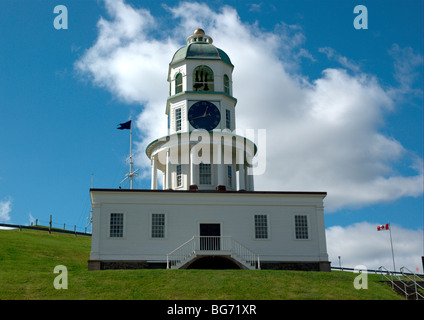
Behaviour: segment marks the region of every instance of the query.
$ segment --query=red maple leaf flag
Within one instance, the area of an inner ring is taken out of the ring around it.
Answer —
[[[377,231],[389,230],[389,224],[387,224],[383,225],[377,226]]]

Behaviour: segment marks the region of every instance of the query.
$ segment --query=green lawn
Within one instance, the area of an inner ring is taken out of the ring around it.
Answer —
[[[13,230],[0,230],[0,299],[6,300],[25,299],[102,299],[124,300],[134,299],[175,300],[201,300],[205,299],[226,300],[242,300],[246,299],[257,300],[305,300],[389,300],[402,298],[393,292],[389,286],[379,281],[380,277],[376,275],[368,275],[368,290],[356,290],[353,285],[353,280],[358,274],[333,271],[329,273],[316,272],[258,270],[121,270],[87,271],[87,261],[89,257],[91,238],[86,236],[75,237],[69,234],[63,234],[24,229],[23,231]],[[68,289],[56,290],[53,283],[58,274],[53,272],[56,265],[63,265],[67,267],[68,275]]]

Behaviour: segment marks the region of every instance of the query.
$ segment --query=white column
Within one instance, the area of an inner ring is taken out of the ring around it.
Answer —
[[[254,178],[253,174],[248,175],[250,174],[247,175],[248,179],[249,187],[249,191],[254,191]]]
[[[166,188],[164,189],[171,189],[172,185],[172,174],[170,170],[171,169],[171,165],[170,160],[171,162],[170,155],[170,149],[168,149],[166,155]]]
[[[225,179],[225,168],[226,166],[222,164],[218,165],[218,186],[226,186]]]
[[[163,171],[162,179],[163,185],[162,183],[163,187],[163,190],[166,190],[166,169],[164,173]]]
[[[218,162],[217,166],[218,172],[218,186],[225,186],[226,184],[225,175],[225,171],[226,165],[224,165],[223,156],[223,151],[221,147],[221,145],[219,145],[217,149],[218,149]]]
[[[246,190],[246,182],[245,169],[244,154],[244,150],[240,149],[237,152],[237,162],[239,166],[239,190]]]
[[[155,154],[153,157],[152,155],[151,166],[151,171],[152,169],[151,176],[151,189],[153,190],[157,190],[157,157]]]
[[[195,157],[194,152],[192,149],[190,152],[190,185],[198,185],[197,176],[198,178],[197,170],[198,166],[196,165],[195,164]]]
[[[246,190],[245,175],[245,165],[243,164],[239,164],[239,190]]]

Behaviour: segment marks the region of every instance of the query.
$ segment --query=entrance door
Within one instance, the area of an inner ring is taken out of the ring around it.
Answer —
[[[213,223],[209,224],[200,224],[200,250],[220,250],[220,224],[218,223]]]

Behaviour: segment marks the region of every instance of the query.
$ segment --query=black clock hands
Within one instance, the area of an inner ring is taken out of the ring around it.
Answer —
[[[197,129],[201,128],[207,130],[211,130],[217,127],[219,123],[221,118],[219,109],[212,103],[208,101],[198,101],[192,105],[188,112],[188,119],[192,127]]]

